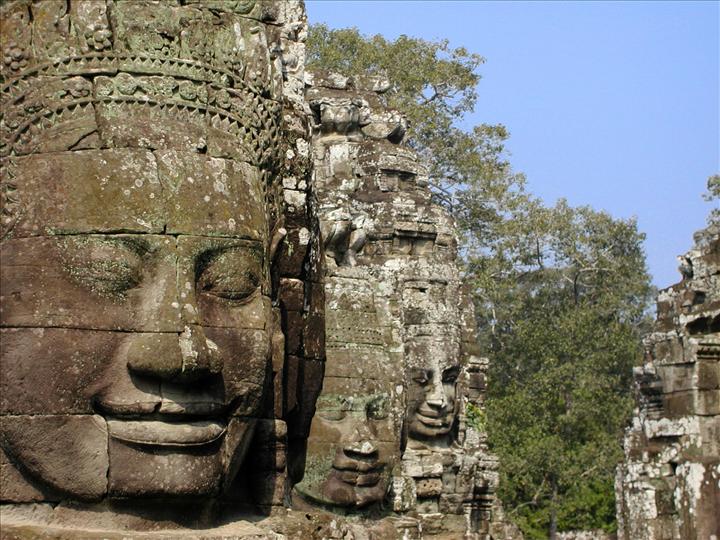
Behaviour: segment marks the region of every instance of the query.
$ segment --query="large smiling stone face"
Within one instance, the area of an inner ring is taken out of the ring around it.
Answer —
[[[109,496],[194,495],[216,493],[231,480],[240,462],[261,402],[270,353],[271,314],[267,246],[268,229],[260,171],[253,166],[224,159],[168,151],[120,150],[92,150],[13,159],[6,164],[12,181],[14,199],[20,206],[10,239],[2,241],[2,373],[2,446],[27,472],[56,489],[86,499]]]
[[[1,65],[3,118],[0,122],[2,270],[0,439],[4,472],[9,461],[18,478],[48,492],[13,494],[13,501],[216,495],[228,487],[240,467],[267,389],[274,319],[271,304],[269,229],[280,216],[273,183],[279,138],[281,75],[271,58],[268,36],[276,35],[263,21],[276,6],[248,0],[226,0],[174,2],[128,1],[27,2],[11,0],[0,5],[3,52],[19,60]]]

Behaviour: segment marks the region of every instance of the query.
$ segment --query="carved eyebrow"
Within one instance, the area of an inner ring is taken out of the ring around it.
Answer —
[[[200,248],[196,254],[195,267],[195,274],[199,275],[212,263],[214,259],[225,253],[241,249],[243,253],[253,258],[256,263],[261,266],[263,262],[263,257],[264,253],[262,245],[255,243],[247,243],[229,242],[225,244],[213,244]]]
[[[89,243],[100,245],[105,244],[110,244],[114,246],[119,246],[133,252],[141,258],[153,249],[148,241],[142,237],[114,235],[92,234],[86,235],[69,235],[59,236],[58,238],[73,240],[79,243],[75,245],[86,245]]]
[[[141,257],[151,251],[151,246],[145,239],[136,237],[109,237],[108,240],[114,241],[135,252],[139,256]]]
[[[318,405],[333,407],[329,410],[342,410],[348,412],[362,412],[366,407],[371,405],[380,404],[389,398],[388,394],[384,392],[370,395],[350,396],[322,396],[318,398]]]

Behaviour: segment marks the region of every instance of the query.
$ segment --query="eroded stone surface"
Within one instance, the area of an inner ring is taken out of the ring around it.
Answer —
[[[4,415],[0,419],[2,423],[0,436],[4,450],[18,466],[20,470],[34,479],[41,479],[44,485],[52,489],[69,494],[73,498],[81,500],[98,500],[107,493],[108,455],[108,432],[105,420],[99,415],[44,415],[26,416]]]
[[[469,403],[482,408],[487,361],[478,357],[473,309],[459,274],[454,223],[446,211],[432,200],[425,170],[413,152],[400,144],[405,131],[404,119],[383,107],[381,94],[388,86],[379,79],[368,80],[323,73],[307,74],[307,98],[313,117],[314,185],[325,255],[326,359],[325,379],[310,433],[304,480],[294,487],[297,501],[367,516],[383,506],[415,523],[423,538],[446,537],[503,538],[509,534],[499,518],[493,521],[494,491],[497,485],[497,462],[487,450],[485,435],[465,425],[465,410]]]
[[[683,278],[681,282],[658,293],[656,330],[645,341],[647,352],[645,364],[634,371],[637,393],[637,408],[625,438],[625,461],[618,469],[616,488],[620,539],[645,540],[707,538],[720,537],[720,519],[717,511],[720,506],[720,385],[717,380],[720,367],[720,331],[718,308],[720,301],[720,233],[717,224],[695,234],[695,247],[680,259]]]

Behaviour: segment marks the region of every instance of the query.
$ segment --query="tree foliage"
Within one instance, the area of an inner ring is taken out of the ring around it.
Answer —
[[[631,368],[640,358],[640,336],[647,323],[646,313],[651,293],[642,247],[643,238],[633,220],[621,220],[587,207],[574,208],[562,200],[550,207],[528,192],[524,175],[513,172],[504,147],[509,134],[504,126],[482,124],[468,130],[458,127],[477,102],[478,70],[484,59],[462,48],[451,48],[446,40],[434,42],[403,36],[392,42],[381,36],[365,37],[355,29],[332,30],[321,24],[310,28],[308,43],[308,67],[348,73],[371,73],[388,75],[392,86],[387,95],[388,105],[405,113],[409,121],[408,141],[431,165],[432,182],[456,218],[462,237],[461,251],[466,267],[466,278],[474,286],[479,338],[492,362],[487,415],[478,410],[472,420],[486,427],[501,464],[500,494],[508,513],[530,538],[544,538],[558,529],[614,528],[613,472],[621,456],[620,438],[631,408],[630,385]]]
[[[712,208],[708,217],[708,223],[720,225],[720,175],[715,175],[709,176],[707,183],[707,191],[703,196],[704,200],[715,203],[715,206]]]
[[[530,538],[546,538],[553,529],[599,528],[614,529],[613,475],[616,464],[622,457],[620,439],[633,403],[629,392],[631,369],[641,358],[640,336],[648,323],[645,312],[652,292],[645,267],[641,236],[634,221],[619,220],[586,207],[571,208],[562,200],[554,208],[535,207],[522,223],[507,223],[507,234],[495,251],[470,258],[470,265],[483,266],[483,271],[470,273],[481,277],[485,286],[478,288],[478,312],[484,344],[492,359],[488,405],[488,433],[502,463],[500,493],[510,515]]]

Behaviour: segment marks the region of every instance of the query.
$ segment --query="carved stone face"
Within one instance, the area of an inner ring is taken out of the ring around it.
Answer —
[[[245,163],[186,152],[127,149],[78,151],[14,158],[6,164],[8,185],[19,208],[10,237],[2,241],[2,447],[30,477],[79,499],[214,494],[228,486],[241,462],[266,385],[272,328],[269,289],[268,225],[260,170]]]
[[[431,438],[447,435],[452,428],[458,409],[456,399],[456,384],[460,369],[458,355],[447,350],[448,343],[435,339],[431,336],[418,336],[414,340],[408,353],[410,360],[408,387],[408,416],[407,421],[409,436],[416,438]]]
[[[417,439],[432,439],[446,436],[453,426],[458,410],[456,383],[460,372],[460,342],[457,303],[457,287],[443,278],[435,277],[427,279],[414,279],[406,282],[403,291],[403,302],[405,333],[406,382],[408,389],[406,422],[410,438]]]
[[[317,502],[330,505],[360,508],[382,500],[386,492],[389,475],[397,459],[398,447],[397,412],[393,410],[393,399],[380,381],[364,380],[362,391],[358,387],[361,382],[326,375],[322,394],[318,400],[310,434],[309,456],[304,480],[295,487],[303,496]]]

